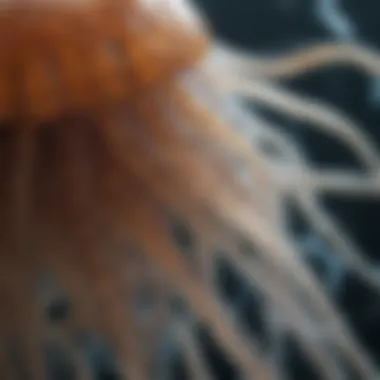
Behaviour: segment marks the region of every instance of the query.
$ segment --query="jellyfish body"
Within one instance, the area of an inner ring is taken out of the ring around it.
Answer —
[[[225,308],[216,291],[213,276],[217,251],[247,279],[266,299],[265,312],[276,320],[281,332],[293,333],[325,378],[337,379],[345,375],[339,364],[342,358],[349,359],[363,378],[373,378],[374,369],[297,255],[283,228],[282,197],[291,190],[278,174],[279,163],[269,160],[257,149],[253,149],[232,130],[231,126],[250,128],[258,141],[265,135],[277,143],[280,137],[267,131],[231,97],[232,91],[238,92],[236,68],[248,78],[246,57],[223,48],[217,49],[202,23],[183,2],[157,1],[99,1],[76,2],[17,1],[4,3],[0,9],[0,50],[7,53],[0,56],[0,200],[1,204],[0,303],[0,375],[5,379],[25,377],[35,380],[48,378],[44,353],[49,342],[57,343],[66,350],[75,367],[76,377],[90,379],[93,373],[77,342],[87,333],[94,333],[112,348],[121,376],[135,380],[155,378],[161,365],[157,349],[166,331],[171,331],[182,348],[192,377],[206,380],[209,375],[192,330],[196,322],[205,325],[244,378],[271,379],[280,376],[273,362],[253,339],[249,339]],[[58,327],[47,322],[46,307],[57,294],[70,299],[70,313]],[[173,226],[178,219],[187,228],[186,249],[192,251],[187,255],[173,234]],[[298,173],[304,167],[292,147],[280,143],[279,147]],[[304,203],[311,205],[312,174],[302,191]],[[173,310],[173,301],[177,296],[186,305],[184,313]],[[239,249],[243,240],[254,254],[247,255]],[[39,285],[46,274],[53,277],[53,283]],[[331,113],[330,118],[340,131],[339,119]],[[295,102],[283,108],[291,109]]]

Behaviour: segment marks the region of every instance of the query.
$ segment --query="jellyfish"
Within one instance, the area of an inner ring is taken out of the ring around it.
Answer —
[[[350,63],[373,75],[380,75],[380,59],[376,52],[362,46],[336,45],[314,46],[285,57],[259,57],[216,40],[199,11],[184,0],[92,0],[82,1],[14,0],[2,2],[0,10],[0,201],[1,205],[0,230],[0,374],[3,379],[47,380],[55,377],[49,362],[62,362],[68,378],[95,379],[94,359],[102,349],[115,366],[121,379],[137,380],[170,378],[165,357],[179,351],[190,378],[207,380],[213,377],[196,333],[201,325],[236,369],[236,378],[265,380],[285,378],[275,350],[284,335],[295,338],[323,379],[345,379],[350,369],[362,379],[375,379],[377,369],[299,254],[299,247],[287,231],[286,201],[291,197],[306,213],[314,227],[329,238],[342,260],[375,289],[379,289],[379,275],[337,223],[318,205],[319,192],[379,195],[379,153],[354,120],[331,107],[282,89],[278,81],[328,64]],[[243,99],[272,108],[299,120],[309,120],[311,126],[346,143],[358,155],[365,168],[364,173],[312,169],[294,142],[244,105]],[[270,349],[257,338],[246,333],[234,311],[221,297],[215,284],[220,260],[234,268],[263,301],[257,304],[270,331]]]

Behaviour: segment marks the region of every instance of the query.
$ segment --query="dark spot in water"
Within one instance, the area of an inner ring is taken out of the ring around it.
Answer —
[[[216,253],[216,257],[214,265],[215,282],[216,288],[224,301],[231,305],[235,304],[238,298],[242,292],[244,286],[243,281],[241,276],[223,256]]]
[[[190,226],[188,224],[177,219],[172,222],[172,229],[173,237],[176,243],[184,253],[189,254],[194,252],[195,248],[195,237],[192,231]]]
[[[50,321],[54,323],[58,323],[62,322],[68,318],[70,313],[70,304],[69,300],[63,297],[61,297],[54,299],[47,307],[46,314],[47,312],[47,317]]]

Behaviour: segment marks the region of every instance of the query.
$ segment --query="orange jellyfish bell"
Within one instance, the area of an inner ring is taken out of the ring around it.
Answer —
[[[0,43],[2,54],[0,63],[1,73],[0,84],[1,88],[0,111],[3,120],[18,118],[45,120],[67,112],[68,109],[79,109],[89,107],[95,109],[105,103],[116,103],[135,96],[141,91],[173,77],[177,73],[194,64],[204,53],[207,42],[200,21],[195,17],[188,17],[190,10],[183,10],[182,2],[160,1],[94,1],[73,2],[67,1],[57,1],[7,2],[1,6],[1,32]]]

